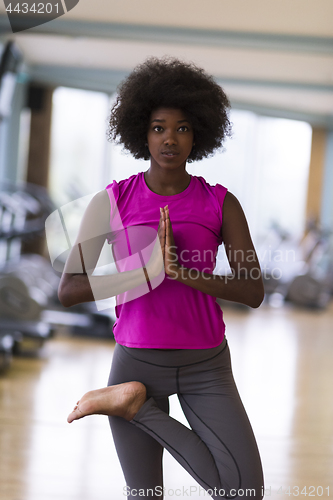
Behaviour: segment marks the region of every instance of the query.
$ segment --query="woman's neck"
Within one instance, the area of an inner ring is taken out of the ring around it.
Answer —
[[[167,171],[157,172],[150,167],[144,174],[144,178],[147,185],[150,190],[157,194],[164,196],[170,196],[181,193],[183,191],[187,188],[190,182],[191,176],[185,169],[179,171],[171,170]]]

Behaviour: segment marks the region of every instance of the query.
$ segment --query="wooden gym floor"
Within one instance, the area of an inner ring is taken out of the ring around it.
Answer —
[[[265,498],[280,499],[299,497],[326,498],[333,496],[333,305],[328,310],[321,312],[300,310],[289,307],[277,309],[264,305],[257,310],[239,311],[228,307],[224,312],[236,383],[253,426],[262,458],[267,489]],[[125,497],[123,490],[124,481],[114,448],[106,416],[92,416],[69,425],[65,420],[76,401],[88,390],[106,385],[113,351],[113,341],[72,338],[63,330],[44,346],[37,358],[16,357],[7,373],[0,378],[0,500],[120,500]],[[210,497],[201,491],[194,480],[165,452],[165,500],[177,497],[199,500]],[[171,397],[171,413],[178,419],[182,419],[177,401]],[[186,493],[178,494],[183,488]]]

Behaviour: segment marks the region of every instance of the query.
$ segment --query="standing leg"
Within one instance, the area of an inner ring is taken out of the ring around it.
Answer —
[[[198,482],[214,498],[228,498],[237,499],[249,497],[258,500],[262,499],[263,477],[259,453],[252,429],[237,390],[232,374],[228,345],[219,355],[205,361],[187,366],[179,367],[176,374],[179,400],[192,429],[189,429],[159,410],[153,399],[148,400],[141,408],[132,420],[135,425],[146,432],[164,446],[174,457]]]
[[[109,416],[109,421],[118,457],[123,471],[127,486],[127,494],[132,490],[133,496],[130,494],[126,497],[131,499],[139,496],[139,489],[149,492],[151,490],[149,498],[157,498],[161,500],[162,496],[154,496],[158,491],[162,491],[163,487],[162,456],[163,458],[163,446],[145,432],[135,426],[131,423],[120,417],[115,417]],[[159,410],[166,414],[168,413],[169,409],[168,399],[157,401]]]

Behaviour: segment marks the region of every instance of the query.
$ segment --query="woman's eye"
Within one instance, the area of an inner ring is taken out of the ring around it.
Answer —
[[[164,130],[163,127],[159,126],[155,126],[151,129],[156,132],[160,132]],[[189,130],[188,126],[182,126],[178,128],[178,131],[185,132]]]

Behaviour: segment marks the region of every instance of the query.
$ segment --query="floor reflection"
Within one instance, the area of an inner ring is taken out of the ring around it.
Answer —
[[[231,308],[225,309],[225,317],[235,379],[258,441],[263,463],[268,498],[276,499],[289,498],[287,487],[291,487],[291,495],[296,493],[296,487],[303,488],[303,496],[314,490],[316,498],[328,498],[327,486],[332,496],[333,444],[333,402],[332,393],[333,365],[332,361],[333,343],[332,329],[333,307],[323,313],[284,308],[280,309],[264,306],[257,310],[239,311]],[[79,397],[88,390],[106,385],[113,352],[112,341],[81,339],[59,335],[45,345],[38,359],[15,358],[11,368],[0,380],[0,500],[104,500],[124,498],[124,482],[106,417],[93,416],[69,425],[65,419]],[[191,493],[191,500],[207,498],[194,481],[166,451],[164,460],[166,499],[170,498],[178,487]],[[176,397],[171,397],[171,414],[185,423]]]

